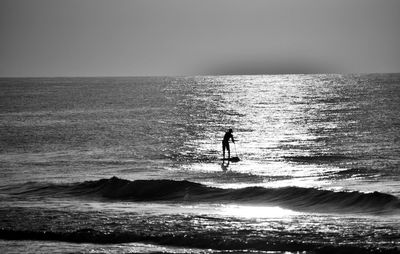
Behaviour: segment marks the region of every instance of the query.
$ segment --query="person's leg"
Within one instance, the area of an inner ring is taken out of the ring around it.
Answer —
[[[228,142],[226,149],[227,147],[228,155],[228,159],[230,159],[230,147]]]
[[[225,145],[226,144],[222,143],[223,157],[224,160],[225,158]]]

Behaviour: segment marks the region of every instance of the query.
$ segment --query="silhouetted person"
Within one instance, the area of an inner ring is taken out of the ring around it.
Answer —
[[[223,159],[225,159],[225,148],[228,152],[228,161],[230,158],[230,152],[229,139],[231,139],[233,143],[235,143],[234,140],[232,133],[233,133],[232,129],[229,129],[228,132],[225,133],[222,143],[223,155]]]

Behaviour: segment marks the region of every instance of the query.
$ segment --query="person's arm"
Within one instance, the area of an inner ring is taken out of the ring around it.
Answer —
[[[235,143],[233,135],[231,135],[232,142]]]

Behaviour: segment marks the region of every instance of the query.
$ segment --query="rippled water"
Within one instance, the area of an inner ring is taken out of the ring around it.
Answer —
[[[398,102],[400,98],[400,74],[376,74],[372,75],[301,75],[123,78],[70,78],[0,79],[0,215],[0,238],[9,240],[0,242],[0,250],[21,252],[34,244],[36,252],[143,252],[147,251],[184,252],[219,252],[223,250],[273,251],[310,251],[346,248],[394,250],[399,245],[400,177],[400,122]],[[236,144],[231,146],[233,154],[242,158],[239,163],[221,164],[221,140],[227,128],[233,128]],[[151,179],[175,180],[167,187],[150,182]],[[62,241],[62,249],[48,241]],[[137,187],[139,179],[147,181],[143,187]],[[280,195],[270,196],[275,189]],[[200,193],[195,184],[202,184]]]

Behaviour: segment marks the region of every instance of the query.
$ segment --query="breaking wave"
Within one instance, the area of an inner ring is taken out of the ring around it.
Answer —
[[[138,231],[115,231],[107,233],[89,228],[66,232],[46,231],[18,230],[6,229],[0,228],[0,239],[15,240],[32,240],[59,241],[79,243],[92,243],[107,244],[133,242],[147,242],[165,245],[204,248],[210,248],[222,250],[242,250],[247,249],[260,250],[285,251],[291,251],[295,252],[304,251],[310,251],[317,254],[322,253],[348,253],[391,254],[398,253],[398,248],[387,249],[358,246],[342,246],[335,244],[331,244],[312,242],[306,242],[299,240],[285,240],[281,238],[272,236],[268,241],[262,238],[249,240],[236,237],[231,238],[222,236],[217,232],[191,232],[190,234],[177,232],[176,233],[150,234]],[[232,251],[227,252],[232,253]]]
[[[392,195],[379,192],[366,193],[355,191],[335,191],[312,188],[292,187],[271,188],[255,187],[250,187],[235,189],[228,189],[212,187],[189,181],[159,180],[137,180],[133,181],[112,177],[112,178],[68,184],[49,184],[29,182],[10,192],[15,195],[63,196],[70,196],[86,198],[100,198],[104,200],[149,201],[197,202],[222,203],[233,203],[263,205],[277,205],[288,208],[304,211],[327,212],[368,213],[400,213],[400,199]]]

